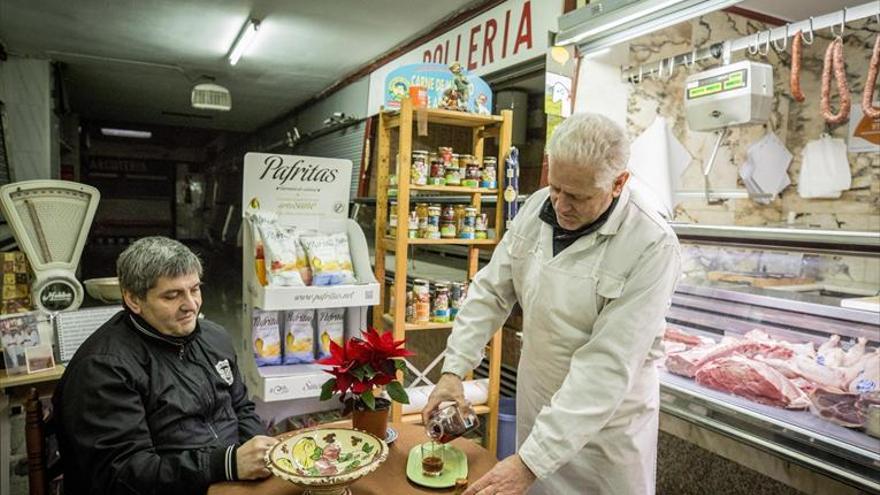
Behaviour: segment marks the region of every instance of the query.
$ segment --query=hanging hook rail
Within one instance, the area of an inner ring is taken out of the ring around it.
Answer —
[[[765,57],[768,56],[771,49],[771,45],[772,31],[767,31],[767,39],[765,44],[764,45],[764,50],[759,51],[760,55]]]
[[[837,33],[834,25],[833,24],[829,26],[832,36],[837,37],[843,37],[844,33],[847,14],[847,7],[843,7],[841,15],[840,27],[840,31],[841,32]]]
[[[804,44],[811,45],[815,39],[814,31],[829,28],[835,36],[843,36],[846,23],[874,17],[880,22],[880,2],[874,1],[865,4],[843,9],[789,24],[768,30],[766,44],[761,32],[722,42],[716,42],[706,48],[694,49],[692,51],[640,65],[646,71],[650,73],[656,72],[662,66],[666,67],[672,59],[674,65],[685,65],[692,68],[697,61],[711,59],[717,61],[721,61],[725,46],[729,46],[730,52],[747,50],[751,55],[766,55],[771,44],[779,50],[779,43],[782,42],[783,51],[787,46],[787,38],[800,30]],[[628,75],[635,70],[635,66],[621,67],[621,79],[629,80]]]
[[[802,31],[803,42],[808,45],[812,45],[814,41],[813,23],[813,19],[812,15],[809,19],[809,39],[806,38],[807,31]]]
[[[777,43],[778,40],[774,39],[773,41],[773,45],[777,52],[783,52],[787,49],[787,45],[789,36],[789,26],[790,25],[786,24],[785,29],[785,35],[781,38],[782,42],[783,42],[781,48]],[[772,33],[772,29],[770,32]]]
[[[754,55],[760,54],[759,53],[760,47],[760,43],[759,34],[761,33],[755,33],[754,36],[754,46],[750,43],[748,46],[748,50],[749,54]]]

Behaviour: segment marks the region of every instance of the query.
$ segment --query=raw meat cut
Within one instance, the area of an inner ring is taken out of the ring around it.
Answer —
[[[802,409],[808,407],[810,403],[808,397],[789,380],[778,371],[766,364],[741,356],[730,356],[716,359],[698,369],[695,376],[696,382],[705,386],[737,395],[759,403],[793,409]]]
[[[693,377],[702,358],[711,352],[717,346],[706,346],[704,347],[696,347],[686,351],[669,355],[665,361],[665,366],[669,372],[680,375],[689,377]]]
[[[875,350],[872,352],[866,353],[855,366],[845,369],[848,380],[848,391],[852,393],[866,393],[876,391],[880,391],[880,350]]]
[[[822,388],[818,388],[810,394],[810,403],[809,408],[812,413],[822,418],[845,427],[858,428],[864,426],[865,417],[856,405],[859,399],[859,394],[841,393],[830,391]]]
[[[686,351],[689,349],[689,346],[683,343],[666,340],[664,339],[662,343],[664,347],[665,353],[667,356],[673,354]]]
[[[793,361],[798,372],[801,376],[814,383],[825,388],[833,391],[842,392],[846,389],[847,382],[847,377],[843,370],[839,368],[823,366],[816,361],[805,356],[796,356]]]
[[[867,338],[860,337],[855,344],[852,345],[846,352],[843,358],[841,366],[844,367],[850,367],[858,363],[864,354],[867,342]]]
[[[834,367],[839,367],[843,361],[845,353],[839,346],[840,339],[840,335],[831,335],[828,341],[822,344],[817,351],[817,363],[825,366]]]
[[[757,355],[754,359],[764,363],[772,367],[781,373],[787,378],[792,379],[800,377],[800,373],[791,360],[767,358],[762,355]]]
[[[673,327],[667,327],[663,336],[663,340],[682,343],[691,346],[696,346],[702,343],[701,339],[697,336],[685,332]]]
[[[696,347],[688,351],[678,353],[667,357],[666,366],[670,372],[692,378],[700,367],[716,359],[728,356],[737,355],[745,356],[750,358],[760,354],[768,358],[788,359],[795,355],[794,351],[789,347],[771,339],[762,332],[758,331],[753,331],[746,334],[746,339],[730,339],[726,338],[719,345]]]

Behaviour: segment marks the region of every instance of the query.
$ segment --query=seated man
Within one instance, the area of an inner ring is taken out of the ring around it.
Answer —
[[[109,320],[83,343],[66,369],[53,398],[64,476],[65,494],[204,494],[211,483],[239,479],[255,479],[268,476],[263,455],[277,440],[267,437],[239,374],[234,350],[224,329],[215,323],[197,320],[202,302],[200,289],[202,268],[199,258],[180,242],[162,237],[146,237],[135,242],[118,257],[117,270],[125,308]]]

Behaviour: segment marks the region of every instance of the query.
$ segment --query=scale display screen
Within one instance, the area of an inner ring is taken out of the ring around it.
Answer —
[[[742,88],[747,86],[748,80],[748,69],[740,69],[726,73],[702,79],[688,83],[687,94],[687,99],[696,99]]]

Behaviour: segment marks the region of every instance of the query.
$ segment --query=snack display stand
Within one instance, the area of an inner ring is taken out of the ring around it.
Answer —
[[[297,400],[284,408],[286,414],[300,414],[336,407],[338,402],[318,403],[321,386],[329,377],[318,364],[294,364],[257,367],[252,338],[252,317],[255,310],[271,311],[331,308],[345,308],[345,337],[356,336],[367,326],[367,307],[379,303],[379,286],[371,270],[366,239],[358,224],[348,218],[349,191],[352,163],[348,160],[256,153],[248,153],[244,159],[242,211],[246,214],[254,211],[275,212],[281,225],[325,233],[346,232],[356,283],[330,286],[280,287],[260,284],[255,261],[256,249],[254,236],[247,219],[243,219],[243,282],[242,291],[243,311],[239,366],[249,390],[258,403]]]
[[[497,164],[503,164],[505,156],[511,145],[512,111],[504,110],[501,116],[481,115],[438,109],[414,109],[411,100],[403,100],[400,112],[381,112],[379,118],[378,143],[378,189],[377,194],[375,270],[377,278],[384,287],[380,292],[383,311],[373,311],[373,325],[377,328],[392,328],[396,339],[404,339],[406,332],[451,329],[453,322],[419,324],[407,323],[405,318],[406,306],[407,274],[410,246],[459,245],[468,247],[467,280],[471,280],[478,270],[480,249],[492,248],[498,243],[503,231],[503,192],[499,186],[493,189],[452,186],[410,185],[411,156],[413,149],[414,122],[418,119],[427,119],[430,140],[430,125],[441,125],[459,128],[460,132],[470,132],[471,149],[463,151],[470,153],[482,164],[486,139],[497,139],[499,153]],[[414,199],[423,199],[423,195],[468,194],[471,198],[470,206],[480,209],[483,195],[496,195],[497,206],[494,218],[495,237],[487,239],[431,239],[409,238],[406,218]],[[501,355],[501,332],[497,331],[492,338],[486,353],[489,359],[488,401],[474,408],[478,414],[488,414],[487,429],[487,448],[494,453],[496,447]],[[389,175],[393,174],[392,144],[395,144],[398,155],[397,162],[398,192],[396,197],[399,219],[394,238],[385,236],[389,211]],[[394,268],[394,307],[389,307],[385,295],[385,259],[388,252],[395,255]],[[404,415],[400,404],[394,403],[392,407],[392,421],[420,422],[419,413]],[[498,166],[497,185],[504,184],[504,166]]]

